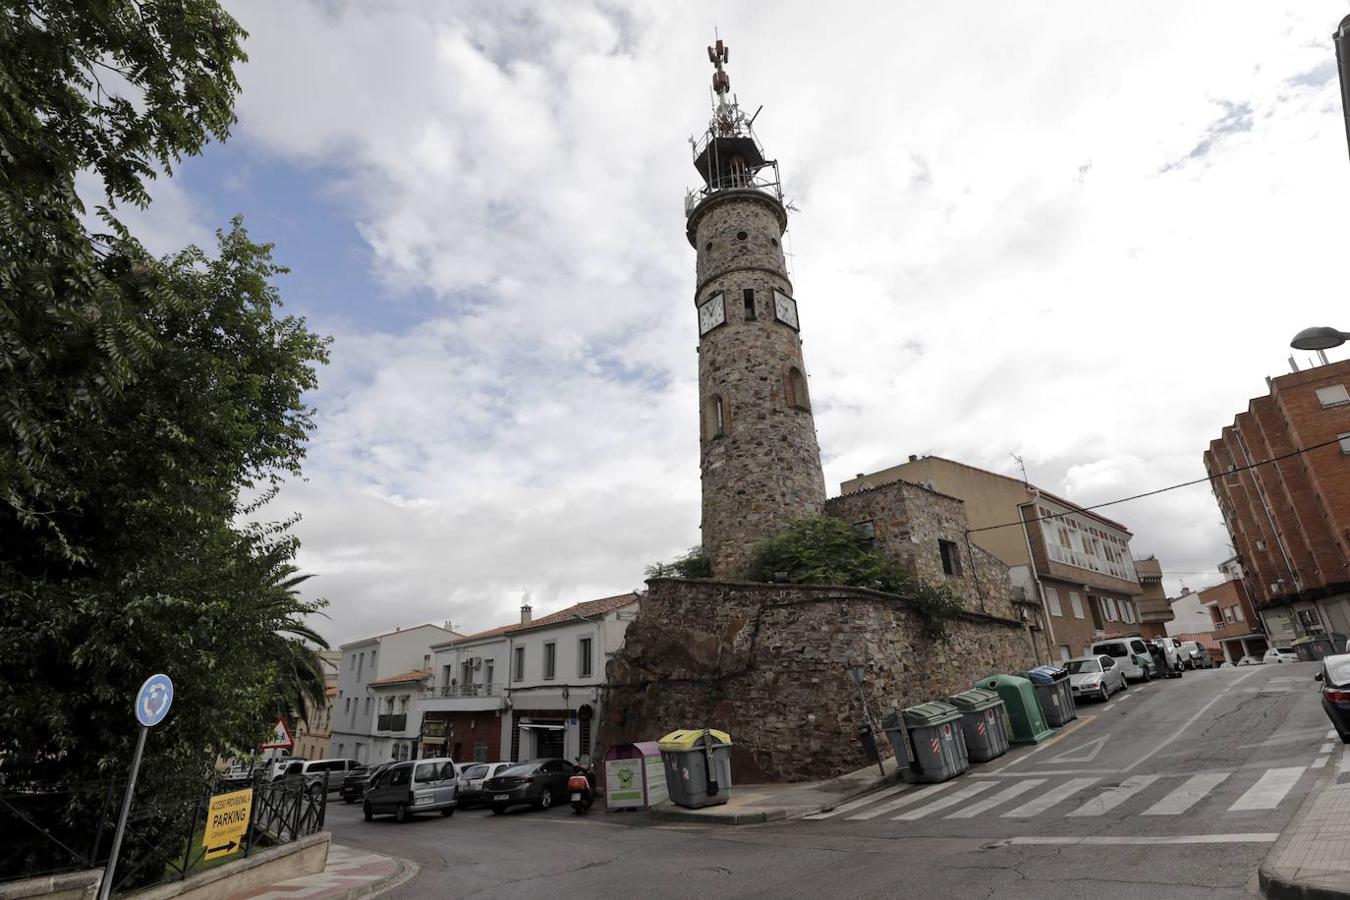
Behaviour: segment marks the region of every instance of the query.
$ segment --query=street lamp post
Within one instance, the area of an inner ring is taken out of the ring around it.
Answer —
[[[1335,48],[1347,138],[1348,146],[1350,146],[1350,15],[1342,19],[1332,37]]]
[[[1290,344],[1291,348],[1308,351],[1320,351],[1343,345],[1350,338],[1350,334],[1327,326],[1318,326],[1304,329],[1294,336]]]

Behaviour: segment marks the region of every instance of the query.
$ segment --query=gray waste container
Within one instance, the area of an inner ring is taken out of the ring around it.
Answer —
[[[895,750],[902,776],[907,781],[941,782],[960,774],[968,768],[969,760],[960,722],[961,712],[947,703],[935,701],[908,708],[898,713],[893,712],[884,719],[883,725]]]
[[[664,767],[667,787],[671,801],[687,809],[728,803],[731,791],[730,747],[732,743],[728,733],[715,729],[682,729],[670,733],[661,738],[658,744]]]
[[[948,702],[961,711],[961,728],[970,759],[977,762],[985,762],[996,758],[1006,753],[1010,745],[1010,738],[1007,715],[1003,702],[997,693],[979,688],[974,688],[951,696]]]
[[[1033,684],[1048,725],[1052,727],[1061,727],[1077,717],[1067,670],[1062,667],[1050,665],[1040,665],[1027,672],[1026,676]]]

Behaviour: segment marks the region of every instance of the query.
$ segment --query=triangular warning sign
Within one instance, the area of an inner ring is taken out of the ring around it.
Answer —
[[[289,749],[293,747],[294,741],[283,717],[279,717],[274,726],[273,732],[269,739],[260,745],[260,749],[264,750],[271,749]]]

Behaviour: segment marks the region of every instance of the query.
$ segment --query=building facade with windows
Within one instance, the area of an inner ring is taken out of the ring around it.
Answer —
[[[338,687],[340,650],[324,650],[317,653],[325,675],[325,704],[318,708],[307,703],[304,715],[296,722],[292,755],[307,759],[319,759],[328,755],[330,749],[332,720]]]
[[[429,666],[432,644],[461,636],[447,628],[430,624],[390,632],[342,645],[339,650],[337,686],[328,755],[354,759],[363,762],[384,762],[393,757],[397,747],[411,747],[416,738],[416,730],[409,736],[405,729],[378,728],[382,724],[391,725],[391,718],[381,719],[377,701],[384,701],[399,685],[388,682],[390,678],[399,678]],[[411,696],[419,695],[421,687],[411,690]]]
[[[627,626],[638,609],[639,595],[631,593],[579,603],[535,620],[528,605],[522,607],[520,622],[435,645],[428,681],[418,700],[422,754],[444,753],[460,761],[526,760],[544,757],[576,758],[594,753],[595,730],[603,701],[606,660],[621,648]]]
[[[1144,624],[1135,600],[1145,593],[1130,550],[1131,534],[1124,526],[1020,480],[937,456],[911,456],[908,462],[844,482],[840,489],[846,495],[896,481],[910,482],[963,501],[969,531],[964,537],[1007,563],[1013,582],[1029,597],[1039,599],[1045,624],[1036,653],[1045,659],[1065,659],[1086,653],[1094,640],[1110,635],[1140,632]]]
[[[1163,574],[1160,562],[1153,556],[1134,560],[1135,569],[1143,593],[1135,599],[1140,621],[1138,631],[1143,638],[1150,639],[1167,635],[1167,624],[1171,619],[1173,614],[1162,581]]]
[[[1342,361],[1267,379],[1268,394],[1250,400],[1247,408],[1209,446],[1202,457],[1242,573],[1246,592],[1263,622],[1264,630],[1273,646],[1288,647],[1295,638],[1324,633],[1350,634],[1350,361]]]
[[[1199,600],[1211,618],[1213,638],[1218,642],[1226,662],[1235,665],[1244,655],[1260,659],[1268,648],[1267,638],[1263,631],[1263,623],[1250,600],[1244,582],[1239,579],[1231,579],[1199,592]]]

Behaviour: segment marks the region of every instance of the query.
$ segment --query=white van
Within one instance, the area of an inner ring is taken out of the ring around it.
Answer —
[[[1150,659],[1148,647],[1142,639],[1137,637],[1102,640],[1092,644],[1091,655],[1106,655],[1115,659],[1127,680],[1142,681],[1148,678],[1145,669],[1136,661],[1136,656],[1146,659]]]

